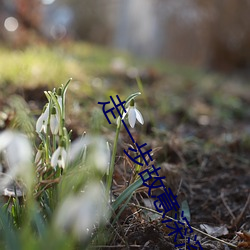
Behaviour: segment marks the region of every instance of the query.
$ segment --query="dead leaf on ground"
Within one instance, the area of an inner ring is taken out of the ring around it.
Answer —
[[[206,224],[202,224],[201,223],[200,228],[210,235],[217,237],[224,235],[227,235],[228,234],[228,230],[226,226],[225,225],[219,226],[211,226]]]
[[[237,234],[243,241],[238,244],[238,247],[243,248],[249,248],[250,250],[250,232],[242,231],[244,232],[237,232]]]

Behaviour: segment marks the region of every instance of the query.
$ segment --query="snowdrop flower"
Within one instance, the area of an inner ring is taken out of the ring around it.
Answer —
[[[30,142],[26,136],[20,133],[15,132],[7,130],[0,134],[0,152],[2,152],[8,167],[8,169],[4,179],[1,179],[1,188],[5,187],[17,177],[21,177],[24,181],[27,186],[30,186],[33,180],[32,163],[32,155],[33,157],[32,148]]]
[[[141,113],[140,112],[135,106],[135,105],[133,98],[130,102],[130,104],[128,108],[126,109],[126,113],[124,113],[122,119],[124,119],[127,114],[128,116],[128,120],[131,127],[134,128],[136,121],[137,120],[142,124],[144,124],[144,120]]]
[[[43,153],[43,147],[42,143],[40,144],[35,157],[35,164],[38,164],[38,166],[41,162],[42,157]]]
[[[57,92],[57,100],[61,110],[62,112],[62,88],[60,87]]]
[[[94,166],[94,168],[103,173],[107,172],[110,162],[110,154],[111,156],[110,150],[107,146],[107,142],[101,137],[95,136],[97,137],[87,135],[81,138],[79,138],[72,143],[69,149],[68,154],[68,160],[69,164],[73,163],[80,156],[82,161],[87,161],[87,166]],[[84,154],[88,149],[88,155]]]
[[[89,160],[93,162],[95,166],[100,172],[104,173],[108,171],[110,162],[110,151],[108,147],[107,148],[107,143],[103,138],[99,137],[94,137],[92,142],[93,148],[92,152],[90,152],[90,155]]]
[[[104,199],[105,195],[103,188],[99,182],[94,182],[87,186],[87,188],[78,195],[71,195],[67,197],[59,208],[56,214],[55,220],[55,224],[56,228],[65,233],[71,233],[80,240],[85,240],[90,237],[96,225],[106,221],[109,213],[108,204]]]
[[[56,149],[52,155],[51,160],[51,165],[55,170],[56,166],[58,166],[63,169],[65,168],[67,157],[67,153],[64,147],[63,143],[61,143],[57,149]]]
[[[55,107],[53,107],[52,110],[50,118],[50,129],[52,134],[55,135],[58,133],[59,129],[59,124],[60,126],[58,113]]]
[[[47,131],[47,127],[49,116],[49,104],[47,104],[44,109],[42,114],[41,115],[38,119],[36,125],[36,132],[39,133],[43,131],[45,134]]]

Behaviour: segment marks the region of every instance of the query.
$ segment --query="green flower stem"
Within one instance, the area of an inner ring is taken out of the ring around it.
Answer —
[[[56,149],[56,135],[52,135],[52,141],[53,145],[52,143],[53,147],[52,145],[53,149],[53,153]]]
[[[62,116],[62,112],[59,104],[56,97],[55,97],[54,93],[50,92],[49,93],[51,98],[56,106],[57,110],[59,113],[59,118],[60,122],[58,123],[60,123],[59,128],[59,136],[62,136],[63,134],[63,126],[64,120]]]
[[[107,185],[107,193],[108,195],[111,188],[112,184],[113,177],[112,179],[113,175],[115,162],[115,160],[117,149],[118,141],[121,125],[121,118],[119,118],[119,122],[118,122],[116,130],[116,134],[114,142],[114,149],[113,147],[111,162],[109,170]]]
[[[109,170],[109,172],[107,180],[107,198],[108,196],[112,186],[113,174],[114,170],[115,160],[117,150],[118,140],[119,135],[121,126],[121,119],[119,116],[119,121],[117,125],[116,132],[116,134],[114,142],[114,146],[112,154],[111,162]],[[125,101],[127,106],[127,104],[136,97],[142,93],[138,92],[133,94],[131,94]],[[122,116],[123,114],[123,109],[121,112]]]
[[[46,139],[45,140],[45,149],[46,159],[46,163],[47,165],[50,161],[50,149],[51,151],[50,143],[50,139],[49,132],[48,132],[50,129],[50,119],[52,108],[52,101],[49,97],[48,101],[49,99],[49,114],[47,126],[46,132],[47,131],[45,135]]]

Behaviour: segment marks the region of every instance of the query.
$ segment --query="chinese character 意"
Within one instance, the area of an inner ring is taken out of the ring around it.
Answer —
[[[105,102],[98,102],[98,104],[102,104],[103,105],[102,109],[104,114],[106,118],[109,123],[110,125],[111,123],[108,116],[107,115],[110,111],[111,113],[112,114],[114,119],[116,119],[116,117],[114,113],[114,109],[116,109],[120,117],[122,117],[122,115],[118,107],[121,106],[123,110],[123,112],[127,113],[126,112],[126,110],[124,106],[126,102],[126,101],[121,102],[121,101],[118,95],[116,95],[117,99],[119,103],[120,104],[116,104],[112,96],[110,96],[110,98],[112,102],[114,105],[115,106],[107,110],[105,110],[106,103],[107,104],[111,103],[109,102],[111,101]]]
[[[164,218],[165,214],[170,211],[174,209],[177,212],[180,207],[176,199],[177,197],[177,195],[175,196],[170,188],[169,189],[168,187],[169,193],[165,187],[164,189],[164,193],[161,194],[157,196],[157,200],[153,202],[157,211],[161,213],[162,212],[160,209],[160,208],[164,209],[162,218]],[[157,206],[157,204],[159,201],[159,206]]]

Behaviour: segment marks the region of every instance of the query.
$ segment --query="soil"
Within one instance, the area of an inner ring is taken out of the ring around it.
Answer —
[[[239,108],[241,112],[230,106],[225,107],[220,104],[214,104],[211,95],[215,94],[216,87],[208,92],[199,93],[194,84],[187,83],[183,88],[187,91],[180,93],[180,87],[170,83],[164,84],[162,78],[144,87],[155,122],[146,122],[144,131],[138,123],[132,133],[136,137],[139,144],[147,141],[149,148],[156,149],[154,156],[156,164],[162,167],[162,176],[166,176],[165,185],[173,190],[180,198],[179,203],[188,202],[188,210],[191,216],[189,223],[195,228],[201,230],[204,224],[210,226],[210,233],[225,242],[225,244],[195,231],[191,236],[197,235],[203,250],[219,249],[223,250],[234,249],[226,244],[226,242],[236,245],[241,241],[236,235],[236,231],[250,231],[250,117],[249,113],[250,97],[250,84],[243,84],[242,91],[237,93],[229,87],[226,93],[225,89],[233,84],[223,83],[224,93],[220,87],[222,100],[227,92],[229,97],[236,95],[241,104]],[[151,207],[144,201],[152,199],[147,196],[147,189],[143,187],[138,190],[129,203],[115,226],[111,228],[114,238],[102,249],[147,249],[154,250],[166,249],[170,250],[175,249],[175,244],[181,244],[185,241],[179,237],[175,243],[173,235],[169,236],[170,230],[161,221],[160,217],[137,206]],[[120,138],[119,151],[114,179],[114,195],[119,195],[130,180],[135,170],[125,158],[122,152],[128,141],[126,131],[122,131]],[[32,110],[41,109],[45,101],[43,91],[47,87],[40,87],[31,89],[13,90],[13,92],[21,94],[26,100]],[[168,92],[172,92],[171,102],[175,95],[183,101],[180,105],[164,115],[164,107],[160,107],[159,103],[165,101],[162,92],[169,96]],[[71,120],[76,119],[70,125],[79,131],[81,115],[71,116]],[[114,133],[109,128],[105,130],[107,138],[113,138]],[[221,227],[222,233],[216,232],[216,227]],[[227,112],[228,117],[223,117],[223,112]],[[168,216],[175,215],[169,212]],[[186,249],[183,245],[180,249]]]

